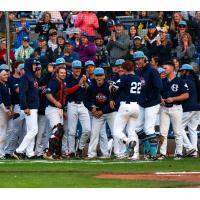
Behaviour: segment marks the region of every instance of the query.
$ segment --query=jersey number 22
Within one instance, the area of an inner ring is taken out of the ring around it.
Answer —
[[[130,93],[133,94],[140,94],[141,88],[141,82],[132,82],[131,84]]]

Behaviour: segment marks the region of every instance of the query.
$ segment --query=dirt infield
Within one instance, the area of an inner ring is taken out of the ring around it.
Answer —
[[[109,179],[126,180],[150,180],[169,181],[178,181],[191,182],[195,182],[200,183],[200,172],[159,172],[157,173],[146,173],[128,174],[101,174],[97,176],[96,177],[96,178],[105,179]]]

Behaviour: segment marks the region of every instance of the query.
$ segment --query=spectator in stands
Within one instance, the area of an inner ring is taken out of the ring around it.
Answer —
[[[79,27],[81,31],[82,32],[86,32],[88,35],[90,40],[92,40],[94,37],[98,28],[99,28],[99,25],[97,17],[95,13],[93,12],[83,11],[85,12],[82,12],[78,13],[77,18],[76,16],[75,24],[74,22],[75,27]]]
[[[177,74],[181,66],[181,61],[178,57],[174,57],[173,56],[172,61],[174,63],[175,69],[175,71]]]
[[[6,52],[7,54],[6,49],[6,40],[7,39],[4,38],[0,39],[0,64],[5,64],[6,62]],[[10,60],[12,64],[15,60],[14,53],[11,49],[10,52]]]
[[[42,16],[42,20],[37,23],[35,28],[35,32],[38,33],[39,33],[40,36],[44,36],[46,40],[47,41],[48,41],[49,35],[49,30],[54,29],[58,30],[57,29],[56,26],[51,21],[51,14],[48,12],[44,12]]]
[[[20,18],[20,22],[16,22],[15,25],[16,29],[15,30],[17,34],[16,42],[15,43],[15,47],[18,48],[22,45],[23,41],[23,39],[25,36],[29,36],[30,30],[30,25],[26,20],[27,15],[26,14],[25,12],[22,12],[19,14]]]
[[[129,51],[130,40],[129,35],[125,33],[123,24],[118,20],[117,19],[115,26],[116,24],[115,31],[112,32],[111,37],[111,38],[107,44],[107,49],[110,54],[110,64],[113,65],[117,59],[124,58],[126,58]]]
[[[76,41],[79,42],[80,42],[81,35],[80,30],[79,28],[74,28],[70,31],[72,32],[66,36],[68,37],[66,37],[68,41],[69,40],[74,48],[76,45]]]
[[[102,65],[109,66],[109,57],[108,52],[105,45],[104,46],[104,41],[101,35],[99,35],[99,34],[95,36],[96,53],[96,66],[98,66],[102,64]]]
[[[153,68],[157,69],[159,72],[159,70],[161,67],[162,69],[160,60],[158,56],[152,56],[151,60],[150,61],[151,64]]]
[[[183,17],[180,12],[175,12],[173,15],[170,27],[171,34],[175,34],[175,36],[178,30],[178,26],[180,21],[184,20]]]
[[[84,64],[86,61],[91,60],[95,62],[96,62],[96,48],[93,42],[90,42],[88,38],[88,34],[85,32],[84,31],[81,35],[81,44],[78,40],[74,42],[76,42],[76,45],[74,49],[76,53],[77,52],[80,56],[80,61]]]
[[[64,56],[63,56],[66,62],[66,65],[67,69],[71,70],[71,65],[72,67],[71,63],[75,60],[79,60],[79,54],[73,51],[73,47],[71,41],[69,40],[67,40],[65,45],[64,52]]]
[[[38,41],[38,46],[35,50],[34,52],[35,52],[40,62],[43,69],[47,67],[48,63],[53,62],[54,60],[54,55],[52,49],[47,46],[46,37],[44,36],[39,36]]]
[[[135,36],[138,36],[137,30],[136,26],[132,25],[131,25],[129,29],[129,35],[131,40],[133,41]]]
[[[53,53],[54,51],[58,46],[57,41],[57,33],[56,29],[51,29],[50,31],[49,29],[49,34],[48,47],[52,49]]]
[[[103,34],[105,44],[107,44],[107,43],[110,39],[111,38],[111,34],[114,30],[115,32],[115,21],[111,19],[109,21],[108,19],[106,31],[104,35]]]
[[[194,20],[196,23],[196,33],[195,42],[197,49],[198,53],[200,53],[200,11],[196,11],[195,15],[195,19]]]
[[[164,64],[167,62],[171,59],[171,55],[172,45],[170,41],[168,41],[167,34],[168,31],[167,30],[165,27],[162,27],[159,31],[159,35],[160,36],[156,37],[156,42],[154,42],[151,46],[151,50],[150,55],[153,56],[151,55],[156,55],[158,56],[162,66]]]
[[[181,44],[178,46],[177,46],[176,50],[177,56],[181,61],[182,64],[189,63],[194,59],[194,54],[195,56],[196,50],[194,44],[192,43],[192,39],[189,33],[184,33],[181,38]]]
[[[65,38],[61,35],[60,34],[57,38],[57,43],[58,47],[54,50],[54,54],[55,58],[56,59],[63,56],[64,54],[65,42]]]
[[[16,50],[15,55],[15,59],[18,61],[24,61],[29,58],[30,58],[31,54],[35,51],[34,50],[30,45],[30,40],[28,36],[24,36],[22,45]]]

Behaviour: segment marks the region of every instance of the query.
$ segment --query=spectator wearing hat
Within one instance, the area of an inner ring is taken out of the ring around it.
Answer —
[[[105,45],[104,46],[104,41],[101,35],[100,36],[99,34],[95,36],[95,40],[94,40],[96,47],[96,65],[99,66],[100,64],[104,64],[104,66],[109,66],[109,57],[108,52]]]
[[[76,45],[76,41],[79,42],[80,42],[81,34],[80,29],[78,28],[73,28],[70,33],[67,33],[66,35],[66,39],[70,41],[73,47],[77,46]]]
[[[60,34],[57,38],[57,43],[58,47],[54,50],[54,54],[55,58],[58,58],[63,56],[64,54],[65,42],[65,38],[61,35]]]
[[[75,60],[79,60],[79,54],[73,50],[73,47],[70,41],[68,40],[67,39],[64,50],[64,54],[63,58],[65,59],[67,69],[71,70],[72,64],[73,61]]]
[[[98,19],[95,13],[93,12],[84,11],[79,13],[78,14],[74,23],[75,27],[79,27],[81,31],[82,32],[86,32],[90,38],[93,38],[95,35],[96,31],[99,27]]]
[[[15,24],[17,36],[15,45],[17,49],[18,48],[22,45],[23,41],[23,39],[25,36],[29,36],[30,30],[30,25],[26,20],[26,19],[27,16],[25,12],[22,12],[19,14],[20,18],[20,22],[16,22]]]
[[[159,31],[159,35],[160,36],[156,37],[156,42],[154,42],[151,46],[150,52],[150,56],[152,56],[154,55],[158,56],[161,63],[161,65],[166,63],[167,62],[171,59],[171,55],[172,45],[170,41],[168,41],[167,34],[168,31],[167,30],[165,27],[162,27]]]
[[[6,40],[7,39],[3,38],[1,39],[0,40],[0,64],[5,64],[6,62]],[[11,50],[10,51],[10,61],[13,63],[15,60],[14,52]]]
[[[46,41],[49,39],[49,30],[54,29],[58,30],[57,29],[56,26],[51,21],[51,14],[48,12],[44,12],[42,16],[41,22],[40,20],[36,25],[35,29],[35,33],[39,33],[40,36],[44,36]]]
[[[49,29],[49,34],[48,47],[51,48],[51,49],[54,53],[54,50],[58,47],[57,40],[57,33],[56,29],[51,29],[50,31]]]
[[[107,44],[107,49],[110,55],[110,64],[113,65],[117,59],[124,58],[126,58],[127,55],[129,50],[130,40],[129,35],[125,33],[123,24],[118,20],[117,20],[115,24],[116,25],[115,30],[116,31],[112,31],[111,38]]]
[[[29,58],[30,58],[31,54],[35,51],[34,50],[30,45],[30,40],[28,36],[24,36],[22,44],[15,52],[15,57],[16,61],[24,61]]]
[[[84,31],[81,35],[81,44],[79,41],[75,41],[76,43],[76,47],[75,45],[74,51],[78,53],[80,56],[80,60],[83,64],[84,63],[88,60],[94,60],[92,61],[96,62],[96,48],[93,42],[90,42],[88,38],[88,34],[85,32]]]
[[[194,44],[192,43],[192,39],[189,33],[184,33],[181,38],[181,44],[178,46],[177,46],[176,50],[177,56],[181,61],[182,64],[189,63],[194,59],[194,54],[195,56],[196,50]]]
[[[115,21],[113,19],[109,19],[107,23],[107,27],[106,30],[107,30],[105,35],[103,35],[105,44],[107,44],[107,43],[110,39],[111,38],[111,34],[114,30],[115,32]]]
[[[35,50],[34,52],[37,54],[37,58],[40,60],[42,67],[42,68],[46,68],[48,64],[49,63],[54,61],[54,55],[52,49],[47,46],[47,44],[45,36],[44,37],[43,35],[38,37],[38,46]]]

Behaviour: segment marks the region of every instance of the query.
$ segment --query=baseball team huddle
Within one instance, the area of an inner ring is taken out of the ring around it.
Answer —
[[[11,74],[9,67],[5,64],[0,65],[0,159],[7,159],[14,158],[19,160],[24,159],[41,159],[54,160],[78,158],[91,159],[99,158],[104,159],[111,158],[137,160],[141,159],[150,160],[164,160],[167,156],[167,137],[171,123],[175,138],[175,146],[174,159],[179,160],[186,156],[197,157],[198,153],[197,143],[198,145],[197,127],[199,123],[200,113],[198,86],[198,80],[191,65],[184,63],[176,74],[175,67],[172,61],[167,62],[158,70],[153,68],[142,51],[135,51],[132,60],[117,59],[112,69],[112,73],[108,80],[103,68],[95,67],[95,63],[90,59],[83,64],[79,59],[72,62],[72,71],[67,71],[64,58],[57,58],[55,65],[48,65],[46,75],[42,74],[39,60],[32,58],[27,59],[24,64],[15,65]],[[155,130],[155,126],[159,115],[159,136]],[[81,134],[77,134],[77,126],[82,129]],[[140,145],[144,147],[140,153]],[[188,127],[188,134],[185,132]],[[183,147],[185,150],[183,155]]]

